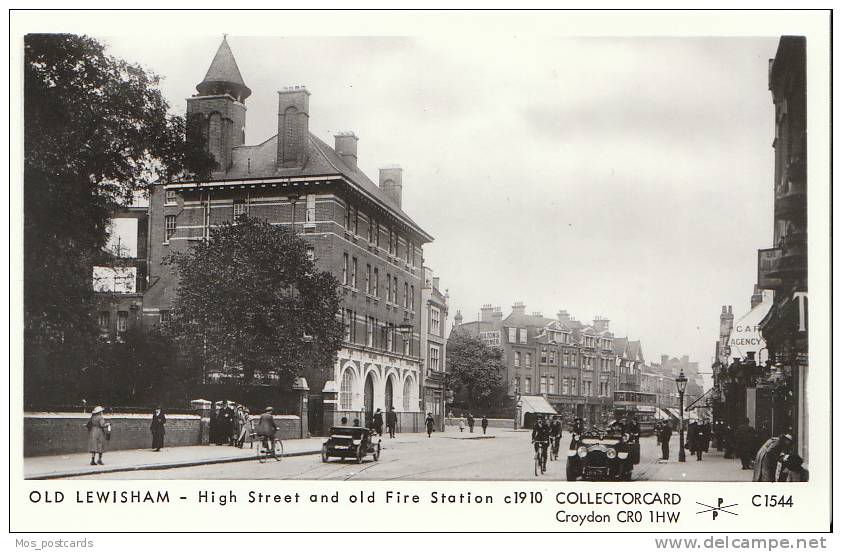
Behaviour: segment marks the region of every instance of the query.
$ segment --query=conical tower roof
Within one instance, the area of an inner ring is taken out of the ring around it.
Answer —
[[[241,102],[251,95],[251,90],[245,85],[230,47],[227,42],[227,37],[224,37],[203,81],[196,86],[197,91],[202,95],[230,94]]]

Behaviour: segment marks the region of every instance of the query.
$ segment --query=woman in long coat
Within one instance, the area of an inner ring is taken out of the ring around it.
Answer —
[[[160,406],[157,406],[154,411],[150,428],[152,435],[152,448],[157,452],[163,447],[164,443],[165,427],[166,419]]]
[[[104,451],[107,435],[110,434],[110,423],[104,418],[103,413],[104,409],[100,406],[96,406],[92,411],[91,416],[86,425],[88,432],[88,447],[91,454],[90,465],[103,465],[102,456]],[[98,454],[98,460],[94,460]]]

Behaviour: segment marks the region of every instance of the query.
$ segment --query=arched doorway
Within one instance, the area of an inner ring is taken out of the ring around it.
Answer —
[[[370,427],[370,423],[374,410],[374,385],[372,373],[369,373],[366,377],[364,388],[364,407],[365,425]]]
[[[393,405],[394,407],[393,396],[394,398],[393,383],[393,377],[390,376],[387,380],[385,388],[385,399],[384,404],[386,411],[390,410]]]

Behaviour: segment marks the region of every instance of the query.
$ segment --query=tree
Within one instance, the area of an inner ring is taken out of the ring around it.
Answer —
[[[48,357],[55,356],[61,360],[89,356],[98,336],[92,310],[94,299],[91,268],[106,243],[108,222],[115,209],[130,202],[133,196],[157,180],[187,174],[208,175],[214,163],[200,142],[186,140],[185,119],[168,114],[168,105],[158,88],[159,78],[140,67],[106,54],[104,46],[94,38],[65,34],[31,34],[24,39],[24,332],[28,376],[45,377],[55,386],[62,377]],[[78,358],[65,368],[68,379],[75,377]],[[34,364],[47,369],[48,374],[33,374]]]
[[[447,350],[449,386],[453,389],[456,394],[464,397],[468,409],[479,407],[491,408],[495,398],[499,397],[502,389],[502,375],[504,368],[501,350],[490,347],[478,338],[459,331],[454,331],[448,341]]]
[[[188,356],[202,361],[204,369],[212,368],[226,374],[240,377],[243,383],[251,383],[257,374],[277,376],[283,389],[287,389],[293,378],[309,366],[332,366],[335,355],[340,348],[344,332],[337,314],[340,310],[339,283],[332,274],[317,269],[313,260],[308,258],[306,243],[290,230],[275,226],[258,219],[242,216],[233,224],[227,223],[211,230],[210,239],[195,245],[185,253],[174,254],[166,261],[173,265],[179,277],[179,286],[168,329]]]

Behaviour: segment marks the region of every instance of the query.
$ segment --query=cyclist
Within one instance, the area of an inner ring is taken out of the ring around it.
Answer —
[[[274,449],[273,444],[274,437],[277,430],[277,426],[273,417],[273,408],[269,405],[260,416],[257,427],[256,432],[262,443],[265,450],[269,453],[273,452]]]
[[[532,435],[532,442],[536,453],[538,452],[540,446],[542,470],[546,471],[547,452],[550,439],[550,428],[543,418],[539,417],[534,425]]]
[[[558,456],[560,446],[560,442],[562,435],[562,425],[561,421],[558,416],[553,416],[552,421],[550,425],[550,435],[552,439],[553,452],[556,458]]]
[[[577,447],[577,440],[581,438],[585,430],[584,422],[581,417],[574,418],[571,430],[572,432],[570,446],[570,450],[575,450]]]

